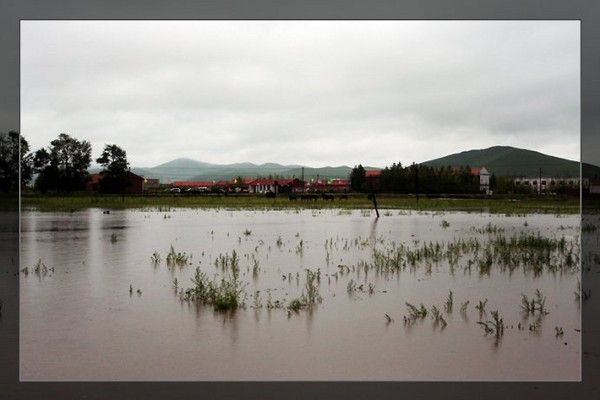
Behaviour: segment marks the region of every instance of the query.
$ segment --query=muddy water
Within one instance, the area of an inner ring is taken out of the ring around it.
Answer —
[[[579,216],[542,215],[510,216],[488,214],[388,212],[377,221],[366,211],[230,211],[226,210],[114,211],[107,215],[96,209],[73,213],[22,213],[22,268],[29,267],[29,274],[20,273],[20,356],[22,380],[579,380],[580,372],[580,310],[575,294],[580,268],[536,274],[518,267],[511,273],[492,265],[489,275],[466,269],[467,256],[451,269],[447,261],[430,262],[387,275],[354,267],[361,261],[372,262],[373,251],[402,243],[412,248],[430,241],[442,244],[460,238],[476,237],[483,242],[493,234],[482,230],[490,223],[508,237],[525,231],[565,240],[579,251]],[[214,264],[215,259],[234,250],[240,259],[240,276],[245,285],[245,308],[230,313],[215,312],[212,307],[182,301],[179,290],[189,288],[196,266],[212,277],[226,273]],[[267,304],[286,303],[302,294],[307,269],[321,272],[319,291],[323,300],[318,306],[293,314],[282,308],[267,308]],[[454,295],[453,312],[443,314],[448,326],[441,330],[429,317],[407,325],[402,320],[408,313],[405,302],[442,308],[450,289]],[[527,328],[535,318],[521,314],[521,293],[531,296],[537,288],[545,295],[548,312],[535,332]],[[507,328],[501,338],[484,334],[475,304],[486,297],[488,313],[481,320],[490,320],[489,311],[498,309]],[[171,245],[178,251],[192,254],[191,265],[170,268],[164,262]],[[156,266],[149,259],[156,250],[164,261]],[[350,280],[364,287],[348,294]],[[32,270],[40,258],[48,271]],[[458,310],[465,300],[471,301],[464,315]],[[557,325],[565,332],[560,338],[555,335]],[[341,274],[338,265],[348,266],[349,271]],[[394,320],[387,323],[385,313]]]

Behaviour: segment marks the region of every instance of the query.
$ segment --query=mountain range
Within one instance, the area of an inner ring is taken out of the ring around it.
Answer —
[[[494,146],[489,148],[472,150],[456,153],[421,163],[430,166],[469,166],[476,167],[485,166],[490,172],[500,176],[537,177],[541,167],[542,175],[547,176],[566,177],[579,176],[580,162],[552,156],[535,151],[508,146]],[[263,177],[271,176],[302,177],[302,166],[297,164],[284,165],[275,163],[255,164],[250,162],[230,164],[213,164],[186,158],[179,158],[151,168],[139,168],[131,167],[133,172],[149,178],[158,178],[161,182],[166,183],[178,180],[213,180],[230,179],[238,176]],[[327,178],[347,178],[351,171],[352,167],[343,165],[332,167],[314,167],[304,166],[304,175],[305,179],[320,177]],[[586,176],[600,176],[600,167],[584,164],[583,168]],[[364,167],[368,169],[379,169],[376,167]]]
[[[273,163],[255,164],[250,162],[230,164],[212,164],[187,158],[179,158],[151,168],[138,168],[132,167],[132,172],[151,178],[157,178],[165,183],[180,180],[214,180],[231,179],[238,176],[255,177],[280,176],[301,178],[303,166],[294,164],[288,165]],[[346,178],[350,173],[352,167],[344,166],[315,168],[306,166],[303,171],[305,179],[320,177],[329,178]]]

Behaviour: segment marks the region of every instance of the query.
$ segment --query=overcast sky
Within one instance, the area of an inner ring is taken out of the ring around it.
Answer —
[[[465,150],[500,145],[521,147],[579,161],[580,127],[580,49],[579,21],[138,21],[22,21],[21,26],[21,131],[34,150],[46,145],[62,131],[91,142],[95,159],[106,143],[122,145],[133,167],[153,166],[182,156],[212,163],[271,162],[317,166],[366,164],[380,167],[396,162],[419,162]]]

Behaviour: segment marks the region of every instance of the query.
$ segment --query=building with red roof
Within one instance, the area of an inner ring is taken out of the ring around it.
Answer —
[[[195,188],[210,188],[216,185],[216,181],[176,181],[172,183],[172,187],[177,187],[182,189]]]
[[[132,194],[139,194],[143,193],[145,179],[142,177],[130,171],[127,172],[128,178],[128,185],[126,189],[125,188],[125,193]],[[97,192],[100,188],[100,182],[103,178],[103,173],[97,173],[95,174],[91,174],[88,180],[85,185],[85,190],[89,192]]]
[[[382,172],[382,170],[378,169],[374,170],[366,170],[365,173],[365,177],[370,178],[375,178],[380,176]]]
[[[306,189],[310,191],[328,191],[345,192],[349,191],[350,183],[349,179],[344,179],[336,178],[328,180],[326,179],[320,178],[306,183]]]
[[[248,188],[250,193],[265,193],[270,192],[274,193],[287,192],[285,193],[294,192],[299,192],[303,190],[304,186],[304,182],[296,178],[257,178],[248,182]]]

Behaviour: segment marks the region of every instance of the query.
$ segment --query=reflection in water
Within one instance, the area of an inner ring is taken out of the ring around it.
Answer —
[[[379,220],[358,211],[348,214],[335,211],[266,211],[175,210],[165,219],[163,213],[89,210],[75,213],[23,213],[22,264],[32,266],[40,259],[56,271],[42,280],[21,275],[21,371],[24,379],[198,379],[202,380],[271,379],[354,379],[403,380],[426,379],[576,379],[579,375],[579,305],[573,298],[579,271],[545,269],[537,274],[522,268],[481,270],[482,249],[449,263],[447,244],[462,238],[477,238],[482,242],[493,236],[475,231],[493,223],[509,236],[524,231],[557,238],[557,228],[570,244],[579,241],[577,216],[558,218],[551,215],[527,216],[528,227],[523,227],[523,218],[481,214],[446,213],[443,217],[450,225],[444,230],[437,215],[422,213],[387,212]],[[239,257],[239,273],[246,295],[244,308],[228,312],[215,312],[213,306],[182,300],[182,292],[192,286],[191,280],[197,267],[218,282],[224,272],[214,261],[235,251]],[[430,316],[404,324],[407,303],[441,308],[450,289],[455,293],[456,312],[442,314],[448,325],[443,328]],[[307,269],[319,273],[321,304],[289,312],[290,301],[303,295]],[[520,295],[539,288],[546,295],[550,314],[523,318],[519,311]],[[508,327],[503,336],[486,335],[477,322],[489,320],[491,311],[498,309]],[[393,252],[401,248],[416,249],[432,242],[433,254],[406,253],[397,269],[387,270],[383,266],[394,262]],[[171,246],[192,256],[190,265],[167,266],[164,260]],[[552,330],[556,326],[565,327],[566,345],[556,340]],[[486,298],[490,301],[481,311],[474,306]],[[163,262],[151,262],[153,252],[160,253]],[[351,294],[347,291],[350,280],[356,283]],[[425,259],[407,262],[408,255]],[[443,249],[437,254],[434,243],[440,243]],[[464,312],[457,307],[470,300]],[[260,302],[252,297],[259,291]]]

